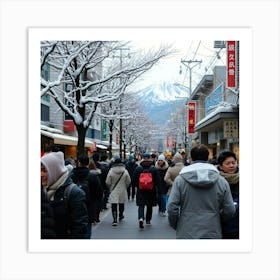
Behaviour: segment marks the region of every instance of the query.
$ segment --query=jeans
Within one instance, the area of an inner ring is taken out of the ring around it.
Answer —
[[[142,206],[138,206],[138,219],[139,219],[143,218],[142,219],[147,221],[151,221],[152,217],[153,207],[151,206],[147,206],[146,204],[146,218],[145,220],[144,213],[145,205],[140,205]]]
[[[163,214],[166,210],[167,199],[167,195],[165,194],[159,194],[158,196],[158,200],[159,212],[163,212]]]

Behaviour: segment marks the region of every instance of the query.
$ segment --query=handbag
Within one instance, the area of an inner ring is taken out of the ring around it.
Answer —
[[[111,191],[112,192],[115,188],[116,186],[119,182],[125,171],[122,172],[122,173],[115,184]]]

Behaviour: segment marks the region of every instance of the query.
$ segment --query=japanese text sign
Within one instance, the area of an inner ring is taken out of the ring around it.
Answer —
[[[188,104],[188,132],[189,134],[193,134],[195,133],[195,129],[193,128],[195,128],[196,118],[196,102],[192,101],[189,101]]]
[[[227,86],[230,87],[236,87],[236,47],[236,41],[227,41]]]

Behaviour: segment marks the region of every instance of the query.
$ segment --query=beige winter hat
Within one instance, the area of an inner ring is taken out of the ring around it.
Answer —
[[[180,153],[176,152],[176,153],[173,157],[173,162],[175,163],[182,162],[182,157]]]

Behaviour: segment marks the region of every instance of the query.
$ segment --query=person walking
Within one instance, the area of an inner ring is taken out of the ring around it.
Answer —
[[[172,166],[169,166],[169,167],[164,177],[164,181],[165,181],[168,187],[167,198],[167,202],[175,179],[177,177],[184,166],[184,163],[183,163],[181,154],[177,152],[173,157],[172,162]]]
[[[230,186],[231,194],[236,208],[236,212],[232,219],[226,221],[222,221],[222,233],[223,239],[239,239],[239,168],[237,164],[237,158],[234,152],[229,151],[225,151],[220,153],[217,160],[218,164],[218,170],[220,171],[220,175],[226,179]]]
[[[158,201],[159,211],[159,215],[164,216],[166,216],[166,211],[167,195],[168,187],[165,181],[164,182],[164,178],[169,166],[168,167],[168,163],[165,159],[165,157],[162,153],[161,155],[159,155],[155,165],[155,167],[157,170],[158,171],[160,180],[158,190]]]
[[[106,183],[110,189],[109,202],[111,206],[113,221],[112,225],[117,226],[118,224],[117,219],[119,215],[119,221],[122,221],[124,218],[124,206],[127,199],[127,189],[130,185],[131,181],[129,174],[124,165],[119,157],[115,157],[112,162],[112,165],[109,171],[106,179]]]
[[[132,184],[137,187],[136,198],[136,204],[138,207],[138,218],[139,226],[142,230],[144,227],[144,220],[146,220],[146,225],[151,225],[152,216],[153,212],[153,207],[157,206],[157,200],[159,180],[159,176],[157,171],[154,165],[153,166],[153,161],[149,153],[145,153],[142,155],[142,159],[139,165],[135,170],[133,177]],[[143,173],[147,173],[152,175],[146,175],[146,177],[150,177],[151,181],[148,185],[152,187],[148,190],[143,188],[141,183],[140,185],[140,177]],[[146,216],[145,213],[145,206],[146,208]]]
[[[126,168],[130,176],[132,183],[132,177],[135,170],[138,166],[135,161],[135,157],[134,154],[130,154],[129,157],[129,159],[126,164]],[[130,196],[132,201],[133,201],[135,197],[135,186],[131,183],[127,190],[128,196],[128,200],[130,200]]]
[[[102,188],[101,183],[98,176],[90,171],[89,166],[89,157],[85,154],[78,157],[77,166],[72,170],[71,177],[74,183],[78,185],[83,189],[86,194],[87,202],[87,206],[89,218],[89,223],[88,234],[90,239],[91,233],[91,225],[99,222],[99,202],[102,198],[103,191]]]
[[[58,152],[51,152],[45,155],[41,159],[41,185],[46,188],[47,195],[54,214],[56,239],[86,239],[88,235],[86,235],[89,223],[88,218],[88,213],[86,205],[86,196],[84,191],[74,183],[69,175],[68,170],[64,163],[64,153],[60,151]]]
[[[174,181],[168,204],[168,218],[170,226],[176,230],[176,239],[222,239],[221,220],[231,219],[235,212],[235,208],[231,194],[228,182],[220,175],[218,170],[213,165],[208,163],[209,152],[207,146],[200,144],[191,149],[191,164],[184,167]]]

